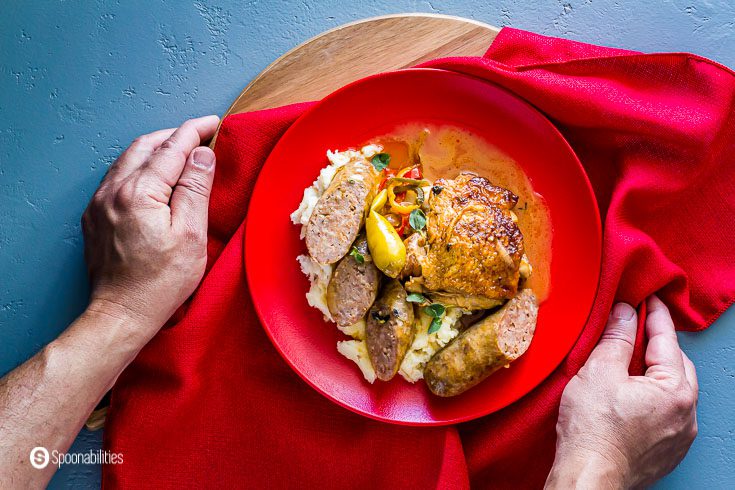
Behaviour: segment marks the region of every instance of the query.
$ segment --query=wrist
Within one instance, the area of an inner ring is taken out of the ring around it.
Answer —
[[[104,324],[104,330],[118,341],[137,349],[141,348],[146,343],[157,333],[161,326],[146,316],[120,302],[100,297],[93,297],[82,316],[94,324],[98,325],[98,331],[103,328],[99,326]]]
[[[598,451],[585,450],[580,448],[567,449],[558,445],[554,462],[546,483],[546,488],[577,488],[581,489],[590,488],[624,488],[628,486],[626,482],[627,466],[624,462]]]

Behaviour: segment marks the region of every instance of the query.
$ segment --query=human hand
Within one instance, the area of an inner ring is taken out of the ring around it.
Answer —
[[[649,340],[645,356],[647,369],[644,376],[629,376],[628,371],[636,335],[637,318],[634,308],[624,303],[615,305],[599,343],[584,366],[565,388],[561,401],[557,429],[556,459],[547,481],[547,488],[634,488],[645,487],[667,474],[682,460],[697,434],[696,408],[698,387],[694,365],[679,347],[673,323],[667,308],[655,295],[647,299],[646,333]]]
[[[129,320],[135,327],[133,333],[140,333],[145,340],[151,337],[197,287],[205,271],[208,210],[208,204],[214,176],[215,156],[211,149],[199,145],[214,135],[219,119],[214,115],[187,121],[177,129],[160,130],[137,138],[110,168],[83,215],[82,226],[85,242],[85,255],[91,279],[91,296],[89,309]]]

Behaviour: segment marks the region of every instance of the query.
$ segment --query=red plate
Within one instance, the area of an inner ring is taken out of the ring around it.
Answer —
[[[441,70],[411,69],[368,77],[337,90],[299,118],[279,141],[261,171],[249,206],[245,242],[245,259],[248,282],[256,310],[269,337],[286,362],[312,387],[339,405],[374,419],[409,425],[438,425],[467,421],[501,409],[528,393],[550,374],[573,347],[586,322],[598,287],[601,253],[601,226],[596,200],[582,166],[563,137],[546,118],[526,102],[503,89],[473,77]],[[392,131],[396,126],[412,122],[445,123],[469,130],[504,151],[524,168],[535,190],[547,200],[553,227],[550,295],[540,308],[536,333],[529,350],[518,361],[462,395],[447,400],[432,395],[422,381],[411,385],[398,376],[390,382],[370,385],[363,378],[357,366],[336,352],[336,341],[346,339],[333,324],[325,322],[318,311],[308,306],[305,296],[309,283],[300,270],[295,256],[306,252],[298,228],[290,222],[289,214],[298,207],[305,188],[311,185],[326,162],[325,151],[358,146],[371,138]]]

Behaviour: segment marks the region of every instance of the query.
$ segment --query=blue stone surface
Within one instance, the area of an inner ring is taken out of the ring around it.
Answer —
[[[0,374],[11,370],[60,333],[84,307],[88,290],[83,259],[79,217],[107,167],[137,134],[175,125],[192,116],[223,112],[245,84],[283,52],[324,30],[364,17],[411,11],[443,13],[473,18],[498,26],[512,26],[583,41],[643,51],[690,51],[735,68],[735,4],[730,0],[454,0],[410,1],[406,0],[240,1],[178,1],[124,0],[30,1],[6,0],[0,16],[0,329]],[[679,335],[683,346],[698,368],[701,392],[699,409],[700,433],[684,462],[657,488],[735,488],[735,311],[729,310],[705,333]],[[99,488],[99,466],[64,466],[52,480],[51,488]],[[101,432],[82,432],[72,448],[73,452],[101,447]]]

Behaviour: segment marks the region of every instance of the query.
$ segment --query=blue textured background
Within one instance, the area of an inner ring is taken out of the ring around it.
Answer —
[[[588,42],[645,51],[691,51],[735,68],[735,6],[731,0],[619,0],[611,3],[596,0],[434,1],[208,1],[35,1],[4,0],[0,20],[0,327],[0,374],[12,369],[57,335],[84,308],[87,292],[79,217],[107,167],[137,134],[175,125],[191,116],[223,112],[244,85],[280,54],[321,31],[363,17],[407,11],[435,12],[469,17],[500,26],[507,25]],[[682,465],[658,485],[662,488],[735,488],[735,360],[735,311],[731,309],[706,333],[680,335],[681,342],[697,366],[700,380],[700,434]],[[99,487],[100,470],[96,467],[63,467],[50,487]],[[82,431],[72,451],[98,448],[102,433]]]

